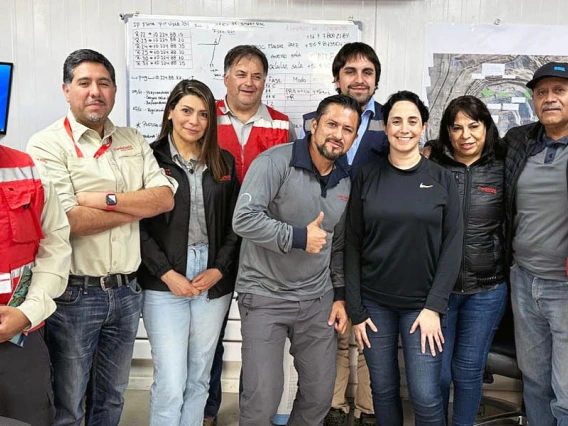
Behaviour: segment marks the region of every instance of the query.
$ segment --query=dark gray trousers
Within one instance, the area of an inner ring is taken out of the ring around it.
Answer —
[[[53,404],[53,395],[51,379],[51,368],[49,354],[43,336],[44,328],[29,333],[23,348],[8,342],[0,343],[0,416],[16,419],[34,426],[48,426],[52,424],[55,412]],[[0,425],[16,423],[6,423],[0,419]]]
[[[284,375],[283,370],[283,360],[285,340],[289,337],[291,344],[290,354],[294,357],[294,365],[298,373],[298,388],[288,426],[317,426],[323,424],[323,420],[331,405],[335,379],[335,364],[337,340],[335,334],[334,327],[327,324],[333,303],[333,291],[330,291],[320,298],[298,302],[250,294],[239,294],[238,304],[241,317],[243,390],[240,400],[240,411],[239,426],[269,426],[275,415],[282,395]]]

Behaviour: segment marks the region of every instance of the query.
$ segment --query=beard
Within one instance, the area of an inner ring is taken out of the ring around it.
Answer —
[[[318,152],[325,158],[331,161],[333,161],[337,160],[340,156],[344,154],[344,152],[339,152],[337,153],[327,150],[326,145],[327,140],[321,145],[316,145]]]
[[[100,123],[100,122],[105,120],[106,119],[106,115],[104,114],[96,113],[92,113],[85,116],[90,123]]]

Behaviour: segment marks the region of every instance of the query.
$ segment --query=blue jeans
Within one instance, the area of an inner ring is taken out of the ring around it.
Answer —
[[[377,425],[386,426],[403,426],[403,413],[400,392],[400,373],[398,361],[398,343],[401,338],[406,370],[407,382],[411,404],[415,413],[415,425],[446,426],[440,383],[442,358],[439,354],[435,357],[430,354],[428,344],[426,354],[421,354],[420,329],[411,335],[408,331],[422,310],[405,310],[387,307],[365,299],[363,303],[371,319],[378,329],[376,333],[367,328],[371,348],[363,348],[370,374],[373,402]]]
[[[506,308],[508,291],[506,283],[501,283],[496,289],[471,295],[454,293],[450,295],[446,326],[444,350],[442,354],[442,393],[444,400],[444,408],[447,415],[450,392],[450,386],[453,380],[454,388],[454,397],[452,426],[471,426],[475,420],[482,394],[483,376],[489,350],[494,336]]]
[[[547,280],[537,278],[524,268],[516,264],[511,269],[511,292],[514,317],[516,346],[518,363],[523,375],[523,395],[529,424],[541,426],[568,426],[568,282]]]
[[[176,296],[168,291],[156,291],[146,290],[144,294],[143,313],[145,327],[148,333],[154,365],[154,380],[150,392],[150,426],[202,426],[204,409],[208,394],[211,367],[222,323],[229,306],[231,294],[215,299],[209,299],[207,291],[195,298]],[[207,268],[207,243],[188,247],[188,260],[186,276],[191,279]]]
[[[56,299],[57,311],[46,320],[46,338],[54,371],[54,388],[56,416],[53,426],[71,425],[79,426],[85,416],[85,426],[114,426],[119,424],[124,402],[123,395],[128,384],[133,348],[139,322],[142,299],[141,291],[135,279],[127,286],[104,290],[99,287],[68,286],[62,296]],[[86,394],[85,410],[83,410],[83,400]]]

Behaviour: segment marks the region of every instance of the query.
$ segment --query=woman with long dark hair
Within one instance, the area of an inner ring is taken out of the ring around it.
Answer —
[[[143,317],[151,347],[154,364],[154,380],[150,394],[150,426],[202,426],[204,409],[208,394],[209,378],[215,350],[222,323],[229,306],[236,276],[239,240],[232,230],[231,221],[239,189],[233,157],[218,146],[214,96],[206,85],[196,80],[183,80],[177,84],[170,94],[165,107],[160,136],[151,146],[159,165],[179,183],[173,211],[141,221],[141,236],[142,264],[138,273],[138,280],[144,290]]]
[[[491,114],[483,102],[472,96],[460,96],[450,102],[443,114],[438,139],[429,143],[432,147],[430,158],[452,173],[458,187],[464,215],[464,228],[463,253],[459,275],[449,301],[442,368],[442,390],[446,414],[448,410],[451,382],[454,386],[452,425],[457,426],[470,426],[474,423],[481,398],[484,370],[490,346],[505,309],[507,301],[507,285],[505,281],[503,243],[504,200],[503,196],[504,184],[504,148]]]
[[[429,117],[428,110],[415,93],[402,91],[392,95],[382,108],[390,149],[389,154],[362,168],[354,180],[347,213],[345,268],[347,308],[358,344],[363,347],[370,374],[374,409],[378,425],[403,426],[398,357],[398,341],[402,342],[409,394],[417,425],[444,426],[445,420],[440,383],[443,342],[443,318],[447,310],[448,299],[458,273],[463,232],[463,227],[458,192],[451,173],[420,155],[419,142]]]

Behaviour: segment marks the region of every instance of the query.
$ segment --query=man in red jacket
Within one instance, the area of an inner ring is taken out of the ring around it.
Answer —
[[[268,71],[268,63],[265,54],[255,46],[247,45],[240,45],[231,49],[224,58],[224,83],[227,89],[226,98],[217,102],[218,144],[235,156],[238,178],[241,183],[250,164],[258,154],[275,145],[295,140],[295,136],[291,127],[288,116],[266,105],[261,102]]]
[[[56,305],[53,300],[65,290],[72,251],[69,242],[69,224],[52,184],[42,184],[32,159],[26,154],[6,147],[0,147],[0,254],[0,349],[0,416],[20,420],[36,426],[48,426],[52,424],[54,414],[49,353],[43,338],[43,321],[54,312]]]

